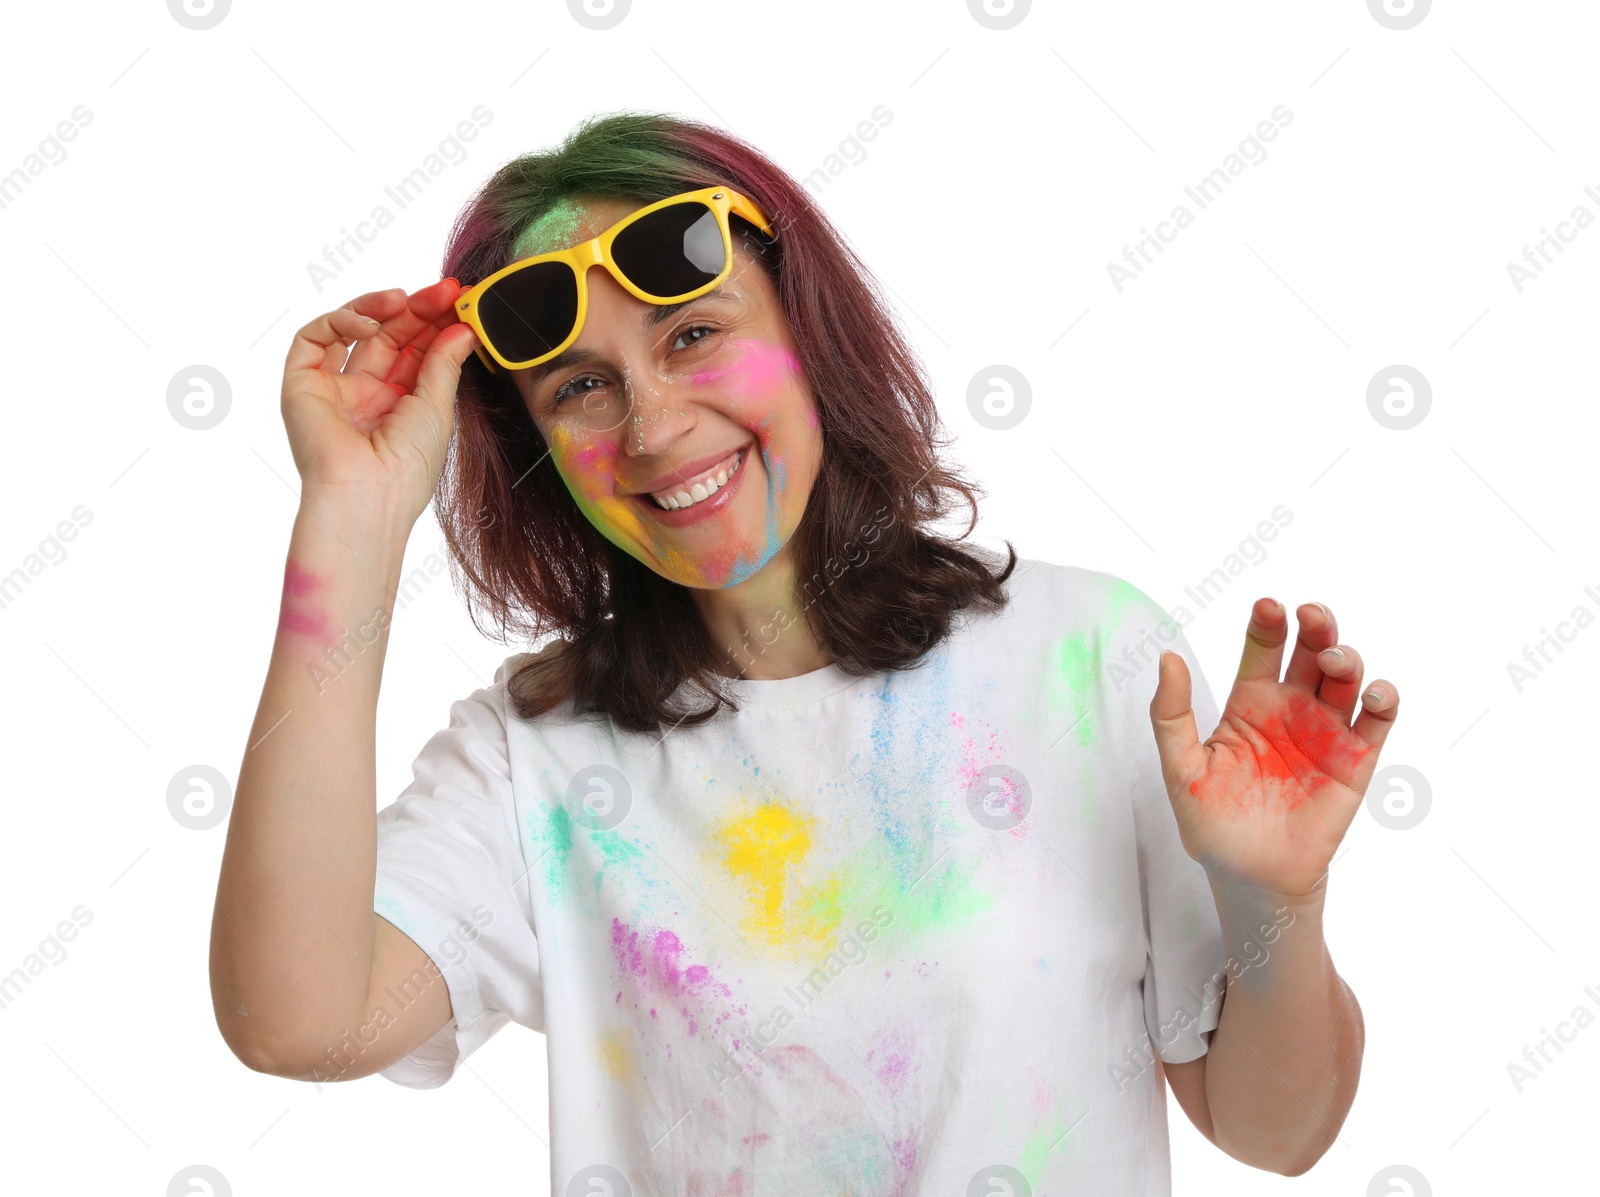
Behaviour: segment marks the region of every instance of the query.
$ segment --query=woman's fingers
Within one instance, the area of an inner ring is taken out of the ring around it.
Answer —
[[[397,288],[389,291],[373,292],[357,297],[341,307],[322,314],[296,331],[285,361],[285,372],[321,368],[332,346],[343,346],[359,338],[369,338],[378,331],[377,323],[389,318],[404,308],[405,293]]]
[[[442,330],[439,323],[430,323],[423,326],[407,344],[401,347],[383,381],[385,385],[395,388],[398,394],[410,393],[416,384],[421,365],[434,341]]]
[[[443,330],[435,340],[432,348],[422,362],[417,382],[412,392],[436,404],[449,404],[453,402],[463,364],[466,358],[478,344],[476,334],[468,327],[462,325],[462,332]]]
[[[409,389],[409,385],[400,383],[395,371],[396,363],[420,334],[435,326],[436,322],[447,316],[454,322],[454,304],[461,287],[452,279],[444,279],[405,297],[405,304],[384,320],[378,335],[356,346],[350,355],[346,371],[364,373],[376,380],[399,386],[402,394]],[[415,378],[415,368],[422,358],[417,354],[408,369],[409,378]]]
[[[459,331],[449,329],[441,331],[420,363],[415,384],[401,401],[401,405],[408,405],[417,400],[421,401],[435,413],[447,435],[453,421],[455,398],[463,363],[478,343],[476,335],[469,327],[462,325]]]
[[[1339,714],[1342,722],[1347,726],[1354,711],[1361,688],[1363,662],[1358,652],[1350,645],[1336,645],[1321,651],[1317,656],[1318,666],[1324,675],[1316,693],[1319,699]]]
[[[1373,750],[1372,756],[1367,759],[1374,761],[1396,719],[1398,711],[1398,691],[1394,684],[1386,679],[1377,679],[1367,686],[1361,693],[1361,710],[1353,726],[1353,732]]]
[[[1272,598],[1260,598],[1252,606],[1245,641],[1237,676],[1239,681],[1277,681],[1281,672],[1283,647],[1287,637],[1287,614],[1281,603]]]
[[[1176,651],[1164,650],[1158,656],[1157,686],[1149,709],[1163,777],[1167,782],[1169,793],[1200,770],[1204,762],[1205,750],[1199,739],[1192,704],[1192,685],[1186,662]]]
[[[1288,684],[1310,695],[1316,694],[1323,677],[1323,671],[1317,656],[1322,650],[1335,645],[1337,638],[1337,626],[1331,611],[1321,603],[1312,602],[1300,605],[1296,611],[1299,629],[1284,680]]]

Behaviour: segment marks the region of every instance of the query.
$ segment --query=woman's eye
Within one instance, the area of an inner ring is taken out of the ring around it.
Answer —
[[[582,385],[589,382],[594,382],[604,386],[605,380],[594,375],[580,375],[568,381],[554,391],[551,397],[551,408],[559,408],[565,400],[593,389]],[[718,330],[715,326],[697,325],[687,327],[680,331],[672,346],[674,350],[690,348],[702,342]],[[706,334],[692,338],[687,345],[683,344],[684,339],[696,333]]]
[[[552,394],[552,407],[559,407],[564,400],[577,392],[572,389],[583,383],[591,381],[604,382],[595,376],[583,375],[567,381]],[[585,390],[590,388],[581,388]]]
[[[680,331],[678,338],[674,341],[673,348],[676,349],[680,347],[679,343],[691,333],[700,332],[708,335],[718,330],[711,326],[696,325],[688,327]],[[704,336],[691,341],[690,345],[697,344],[704,340]]]

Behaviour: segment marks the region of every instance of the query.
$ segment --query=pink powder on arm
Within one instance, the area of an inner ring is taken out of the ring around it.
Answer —
[[[287,564],[280,610],[279,631],[326,640],[329,636],[327,615],[320,607],[307,597],[324,585],[324,579],[291,561]]]
[[[284,594],[298,597],[302,597],[321,587],[324,582],[321,578],[291,560],[287,563],[285,575]]]

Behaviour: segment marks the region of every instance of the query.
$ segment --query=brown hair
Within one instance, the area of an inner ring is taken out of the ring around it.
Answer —
[[[444,274],[471,285],[509,262],[518,235],[565,196],[580,195],[648,202],[722,182],[752,199],[780,234],[773,242],[736,217],[737,246],[771,278],[815,397],[824,445],[820,470],[790,543],[810,634],[837,666],[855,676],[910,667],[951,632],[955,616],[965,608],[1000,611],[1017,556],[1009,541],[1003,569],[998,554],[959,545],[976,525],[979,488],[939,461],[937,450],[947,443],[928,382],[873,278],[801,186],[751,146],[713,127],[667,115],[626,113],[585,119],[554,152],[521,156],[498,169],[458,215],[445,253]],[[720,659],[690,594],[608,541],[577,508],[512,380],[468,357],[458,390],[456,429],[434,503],[474,625],[504,643],[510,635],[557,638],[507,679],[515,713],[530,720],[571,699],[575,712],[607,714],[622,729],[647,732],[700,723],[737,704],[718,684]],[[951,540],[925,530],[963,501],[972,509],[966,532]],[[681,703],[684,684],[710,701],[697,709]]]

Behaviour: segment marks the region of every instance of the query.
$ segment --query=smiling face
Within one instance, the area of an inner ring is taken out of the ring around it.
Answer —
[[[822,440],[816,408],[776,293],[764,271],[739,252],[736,239],[734,272],[718,289],[678,307],[662,307],[634,298],[601,266],[587,274],[588,310],[579,338],[561,354],[540,366],[512,372],[519,393],[578,507],[606,538],[669,580],[702,590],[733,586],[753,576],[779,554],[799,522],[821,464]],[[573,245],[597,235],[642,205],[625,199],[565,200],[521,236],[515,249],[517,259]]]

